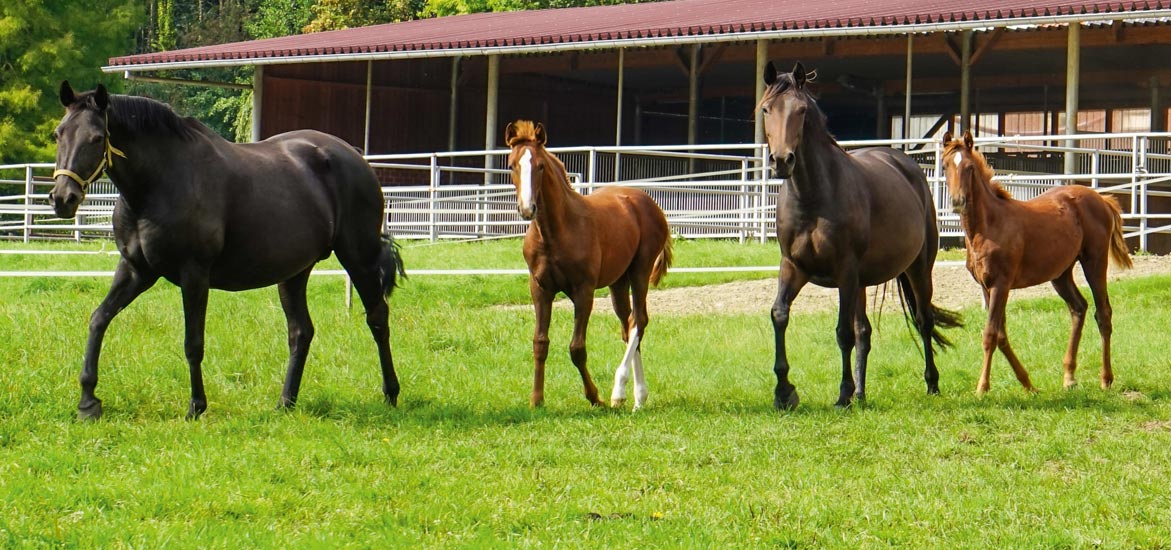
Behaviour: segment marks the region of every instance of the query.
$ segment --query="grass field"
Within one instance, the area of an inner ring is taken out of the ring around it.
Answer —
[[[0,279],[0,546],[97,548],[406,547],[1157,548],[1171,545],[1171,276],[1113,283],[1115,389],[1097,389],[1100,342],[1093,322],[1087,324],[1081,352],[1080,387],[1062,391],[1060,361],[1069,331],[1066,309],[1057,298],[1010,302],[1008,330],[1041,393],[1025,395],[1001,357],[994,363],[992,393],[975,398],[983,314],[977,307],[963,311],[968,326],[952,334],[956,347],[939,356],[942,396],[925,396],[920,354],[895,308],[888,308],[874,337],[866,404],[847,410],[833,409],[839,377],[833,313],[795,316],[790,326],[792,376],[804,401],[793,413],[772,410],[772,329],[766,315],[653,315],[643,352],[651,394],[646,410],[591,410],[567,354],[571,314],[555,312],[544,410],[530,410],[532,312],[494,306],[529,302],[523,276],[416,276],[395,293],[392,303],[392,343],[403,390],[397,410],[381,404],[376,356],[360,310],[345,310],[342,278],[322,277],[310,281],[310,303],[317,331],[296,411],[275,412],[287,356],[284,322],[275,289],[211,295],[204,371],[210,408],[200,421],[184,422],[189,388],[182,346],[180,294],[162,282],[119,315],[106,336],[98,391],[107,412],[99,423],[76,422],[77,378],[90,313],[105,294],[108,278]],[[407,268],[523,267],[517,241],[404,246]],[[676,266],[776,264],[776,246],[678,241]],[[622,349],[615,319],[597,314],[588,339],[592,373],[606,396]],[[0,270],[110,270],[116,259],[104,256],[0,256]],[[763,275],[673,274],[666,286],[696,285]],[[73,243],[34,248],[101,248]]]

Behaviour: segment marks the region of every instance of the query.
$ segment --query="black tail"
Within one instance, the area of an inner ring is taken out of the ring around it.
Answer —
[[[961,315],[957,312],[943,309],[930,304],[934,322],[931,336],[934,343],[941,350],[952,346],[951,342],[942,334],[941,329],[958,328],[963,326]],[[899,294],[904,309],[904,313],[913,323],[916,329],[916,334],[920,334],[922,321],[919,317],[915,295],[911,289],[909,277],[905,273],[898,276]]]
[[[378,261],[380,280],[384,296],[389,297],[398,285],[398,277],[407,278],[400,252],[400,246],[389,233],[384,233],[382,237],[383,247]]]

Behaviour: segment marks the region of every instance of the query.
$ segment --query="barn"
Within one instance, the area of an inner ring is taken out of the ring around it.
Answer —
[[[173,71],[198,67],[243,66],[254,68],[254,140],[297,128],[317,128],[340,136],[374,156],[497,149],[507,121],[523,117],[545,122],[554,146],[757,145],[763,136],[754,112],[763,87],[761,71],[768,60],[788,69],[796,60],[815,70],[819,101],[838,139],[933,139],[944,130],[971,129],[978,137],[1032,137],[1040,141],[989,150],[998,168],[1033,174],[1080,174],[1079,183],[1098,184],[1097,174],[1112,165],[1145,175],[1167,172],[1168,89],[1171,70],[1163,61],[1171,55],[1171,2],[1098,2],[986,0],[961,5],[928,1],[856,0],[822,3],[787,0],[678,0],[655,3],[467,15],[114,58],[104,70],[136,78],[176,81]],[[1134,217],[1135,246],[1159,248],[1165,199],[1156,181],[1120,199]],[[624,167],[607,180],[590,165],[580,169],[594,182],[621,180]],[[386,183],[411,183],[392,170],[383,172]],[[903,146],[925,150],[919,161],[928,167],[933,160],[922,144]],[[1130,151],[1114,159],[1090,151]],[[1052,136],[1097,136],[1064,141]]]

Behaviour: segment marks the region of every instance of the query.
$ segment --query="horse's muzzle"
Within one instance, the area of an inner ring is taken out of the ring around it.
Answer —
[[[791,152],[783,156],[769,155],[772,162],[772,172],[774,177],[782,179],[787,179],[791,177],[793,169],[795,165],[795,154]]]
[[[534,204],[527,208],[518,205],[517,210],[519,214],[523,219],[527,221],[531,221],[535,217],[537,210],[537,206],[538,205]]]
[[[964,211],[966,206],[966,202],[963,197],[959,197],[953,196],[951,200],[952,209],[954,213],[960,214]]]
[[[65,189],[59,192],[55,187],[49,194],[49,201],[58,217],[64,219],[70,219],[74,217],[83,198],[83,195],[69,189]]]

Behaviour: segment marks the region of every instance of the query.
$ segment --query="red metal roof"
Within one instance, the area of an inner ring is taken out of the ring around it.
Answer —
[[[107,71],[189,64],[261,64],[317,57],[386,57],[418,55],[452,55],[462,50],[514,50],[613,46],[615,41],[692,41],[762,37],[775,38],[812,32],[876,32],[880,29],[939,30],[982,22],[1040,21],[1072,16],[1099,19],[1113,17],[1168,17],[1171,0],[1104,2],[1073,2],[1064,0],[831,0],[823,2],[804,0],[679,0],[654,3],[474,14],[379,25],[360,28],[111,58]]]

